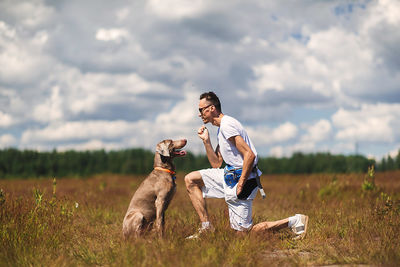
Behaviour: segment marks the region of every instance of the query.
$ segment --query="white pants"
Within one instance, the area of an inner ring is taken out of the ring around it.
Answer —
[[[208,169],[200,170],[200,174],[205,185],[202,189],[204,199],[205,198],[224,198],[228,206],[231,229],[232,228],[239,231],[247,231],[251,229],[253,223],[252,218],[252,202],[256,195],[258,190],[258,186],[254,189],[246,200],[242,200],[237,198],[236,191],[237,184],[232,188],[228,187],[225,183],[224,178],[224,170],[222,169],[212,168],[214,169]]]

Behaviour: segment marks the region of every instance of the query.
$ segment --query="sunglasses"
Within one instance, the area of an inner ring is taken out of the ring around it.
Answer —
[[[213,105],[214,104],[210,104],[204,107],[200,108],[199,107],[199,111],[201,115],[205,109]]]

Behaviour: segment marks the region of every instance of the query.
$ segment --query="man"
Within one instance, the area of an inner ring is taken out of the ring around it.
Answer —
[[[202,139],[206,152],[207,156],[212,168],[191,172],[185,176],[185,181],[187,190],[192,203],[200,219],[202,225],[196,233],[186,238],[189,239],[198,238],[201,234],[214,229],[209,220],[206,205],[205,198],[224,198],[228,206],[230,223],[231,228],[239,232],[259,232],[267,230],[278,230],[285,227],[291,228],[297,238],[302,238],[306,235],[308,220],[308,216],[297,214],[291,217],[277,221],[268,222],[262,222],[254,226],[252,220],[252,203],[257,193],[258,189],[256,179],[262,173],[256,168],[258,160],[257,153],[255,148],[246,132],[240,123],[234,118],[222,113],[221,105],[219,99],[214,92],[201,93],[199,104],[199,116],[203,121],[204,124],[210,123],[215,126],[219,127],[217,137],[218,143],[214,152],[209,136],[209,132],[204,125],[198,129],[198,136]],[[223,162],[227,163],[225,169],[220,168]]]

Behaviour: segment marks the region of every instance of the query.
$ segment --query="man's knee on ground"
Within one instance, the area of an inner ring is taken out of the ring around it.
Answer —
[[[253,226],[251,230],[252,233],[257,233],[261,232],[264,228],[262,224],[259,223],[259,224]]]

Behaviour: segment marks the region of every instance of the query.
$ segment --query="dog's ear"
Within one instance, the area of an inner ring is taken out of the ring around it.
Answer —
[[[160,143],[159,143],[156,148],[156,152],[157,152],[161,155],[165,157],[170,157],[169,142],[164,141]]]

